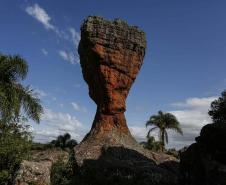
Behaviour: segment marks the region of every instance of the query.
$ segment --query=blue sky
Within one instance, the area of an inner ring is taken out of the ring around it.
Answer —
[[[210,102],[216,98],[225,89],[226,81],[225,69],[226,65],[226,28],[225,13],[226,1],[222,0],[215,1],[209,0],[155,0],[143,1],[116,0],[112,1],[108,0],[67,0],[63,1],[59,0],[41,0],[37,1],[29,0],[0,0],[0,21],[1,25],[0,34],[0,52],[7,54],[19,54],[26,59],[29,65],[29,74],[24,84],[32,86],[40,96],[45,109],[45,113],[39,126],[31,122],[35,140],[43,142],[51,140],[59,134],[69,131],[75,139],[81,140],[85,133],[89,131],[94,117],[96,107],[88,95],[88,88],[83,79],[76,48],[80,38],[80,26],[83,20],[89,15],[98,15],[109,19],[122,18],[132,25],[136,25],[146,32],[147,42],[148,42],[144,64],[130,92],[127,102],[126,118],[132,134],[140,141],[144,139],[147,131],[144,125],[150,116],[160,110],[174,113],[178,118],[184,130],[184,137],[170,132],[169,147],[179,148],[192,142],[199,133],[201,127],[210,121],[207,113]]]

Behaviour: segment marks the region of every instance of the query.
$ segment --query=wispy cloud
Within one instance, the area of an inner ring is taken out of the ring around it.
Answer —
[[[48,51],[46,49],[42,48],[41,50],[44,55],[47,56],[48,55]]]
[[[71,104],[74,109],[74,110],[79,111],[80,109],[79,105],[77,103],[73,102]]]
[[[51,18],[44,9],[39,6],[38,4],[34,4],[33,6],[29,6],[25,9],[27,13],[33,17],[38,21],[44,25],[44,27],[48,30],[54,30],[57,28],[52,24],[51,23]]]
[[[59,53],[60,57],[64,60],[72,64],[80,63],[79,62],[79,60],[75,54],[76,53],[71,52],[63,51],[65,50],[60,50]]]
[[[34,88],[32,87],[34,90],[35,96],[39,98],[41,98],[47,96],[47,93],[44,91],[38,88]]]
[[[80,39],[80,35],[74,28],[70,27],[69,30],[69,31],[71,35],[72,41],[76,48],[78,48],[78,45],[81,38]]]
[[[178,107],[185,108],[198,109],[202,109],[206,110],[207,107],[209,107],[211,102],[217,98],[218,97],[213,96],[215,97],[209,97],[199,98],[195,97],[193,98],[189,98],[184,102],[180,102],[172,103],[173,106]]]
[[[59,27],[53,24],[51,20],[53,20],[52,19],[45,9],[36,3],[36,4],[26,7],[25,12],[26,10],[27,14],[33,17],[43,25],[47,30],[51,30],[55,32],[55,33],[59,38],[64,40],[71,44],[72,44],[77,50],[80,39],[80,33],[76,31],[76,29],[70,26],[69,25],[67,29],[59,29]],[[62,59],[71,63],[72,64],[80,63],[79,62],[79,58],[77,52],[74,52],[74,49],[69,51],[60,50],[59,53]],[[49,53],[44,49],[42,49],[43,54],[46,55]]]

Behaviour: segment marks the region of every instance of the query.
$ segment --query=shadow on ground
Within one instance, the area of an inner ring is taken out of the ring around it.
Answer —
[[[172,161],[165,162],[158,165],[153,161],[134,150],[121,147],[110,147],[106,149],[103,149],[102,154],[97,160],[85,160],[82,166],[75,169],[75,171],[72,184],[91,185],[128,185],[173,185],[177,184],[178,178],[178,162]]]

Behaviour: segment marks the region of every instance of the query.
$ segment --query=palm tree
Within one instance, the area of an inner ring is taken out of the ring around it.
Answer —
[[[173,114],[169,113],[164,113],[161,111],[159,111],[157,115],[155,115],[151,116],[149,120],[146,123],[146,127],[149,126],[153,126],[148,132],[147,138],[148,137],[150,137],[150,132],[154,131],[155,130],[159,129],[159,141],[161,141],[163,146],[162,147],[163,150],[165,146],[165,142],[168,143],[168,137],[167,130],[173,130],[182,135],[183,135],[182,129],[180,128],[180,124],[176,117]]]
[[[68,133],[63,134],[65,135],[59,135],[57,138],[57,140],[53,140],[51,143],[55,145],[57,147],[59,147],[63,149],[66,148],[72,148],[77,145],[77,141],[73,139],[71,139],[71,135]]]
[[[28,71],[28,66],[25,60],[19,56],[15,56],[7,55],[0,54],[0,122],[4,123],[17,122],[23,117],[30,118],[39,123],[41,115],[43,111],[40,101],[35,95],[32,89],[28,86],[24,87],[20,82],[25,79]]]

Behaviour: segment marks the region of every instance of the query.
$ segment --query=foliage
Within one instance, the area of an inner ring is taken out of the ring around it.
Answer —
[[[151,116],[149,120],[147,121],[146,126],[154,126],[149,131],[147,137],[151,136],[150,135],[150,132],[155,131],[153,130],[159,129],[159,141],[163,142],[162,143],[162,150],[163,150],[165,146],[165,142],[168,143],[168,137],[167,130],[173,130],[182,135],[183,133],[181,127],[180,129],[180,124],[176,117],[173,114],[169,113],[164,113],[161,111],[159,111],[157,115],[155,115]]]
[[[12,123],[8,125],[0,123],[0,176],[0,185],[11,185],[15,176],[15,173],[18,169],[20,165],[21,161],[27,157],[31,146],[31,136],[29,132],[27,130],[28,127],[25,125]]]
[[[222,92],[221,97],[220,97],[216,100],[211,103],[211,108],[208,112],[212,119],[214,123],[226,123],[226,90]]]
[[[63,149],[68,148],[72,148],[77,145],[77,141],[73,139],[71,139],[71,137],[69,133],[67,133],[63,135],[59,135],[57,138],[57,140],[55,140],[51,141],[51,145],[52,143],[55,147],[59,147]]]
[[[161,151],[162,149],[162,145],[163,145],[161,141],[155,141],[155,138],[152,136],[148,136],[147,138],[147,142],[145,142],[143,143],[144,147],[144,148],[154,151]]]
[[[40,104],[40,100],[34,96],[33,90],[28,87],[30,86],[24,87],[20,84],[20,81],[25,79],[28,71],[28,66],[25,60],[19,56],[15,56],[5,55],[0,54],[0,121],[5,122],[17,122],[21,117],[22,112],[25,113],[22,117],[30,118],[39,123],[41,114],[43,111],[42,107]]]
[[[77,167],[77,164],[75,158],[75,154],[73,149],[72,148],[69,155],[69,159],[67,163],[65,163],[61,160],[60,160],[54,164],[53,165],[51,169],[51,177],[50,175],[51,181],[51,185],[70,185],[74,184],[73,177],[75,176],[75,172]]]
[[[22,160],[26,158],[29,152],[31,145],[31,136],[28,130],[28,126],[23,123],[29,118],[35,120],[33,121],[39,122],[43,109],[38,98],[35,97],[33,90],[28,87],[24,87],[20,82],[25,79],[28,71],[28,66],[25,60],[19,56],[13,56],[0,54],[0,185],[9,185],[13,184],[13,180]]]

